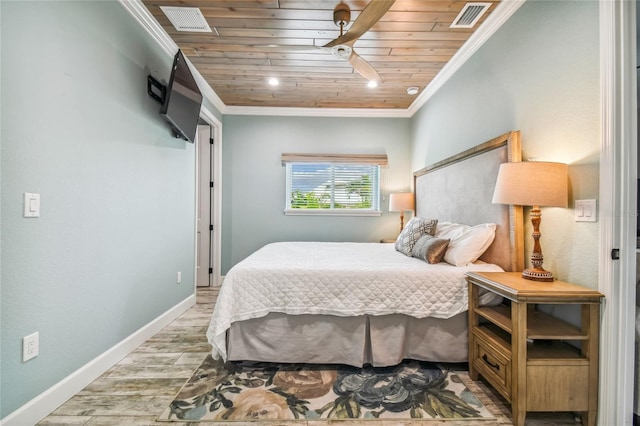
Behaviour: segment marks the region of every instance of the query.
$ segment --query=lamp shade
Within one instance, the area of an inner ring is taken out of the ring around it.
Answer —
[[[413,193],[394,193],[390,194],[389,203],[389,211],[413,211],[414,207],[414,197]]]
[[[497,179],[492,202],[498,204],[509,204],[529,206],[568,207],[568,169],[567,164],[551,162],[514,162],[501,164]]]

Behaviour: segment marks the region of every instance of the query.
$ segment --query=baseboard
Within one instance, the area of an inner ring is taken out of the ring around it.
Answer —
[[[96,379],[147,340],[185,312],[196,303],[196,295],[191,295],[157,318],[97,357],[16,410],[0,420],[0,426],[17,426],[34,425],[44,418],[70,398]]]

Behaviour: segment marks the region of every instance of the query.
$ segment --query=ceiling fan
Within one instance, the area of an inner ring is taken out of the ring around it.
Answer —
[[[365,78],[371,81],[379,81],[380,77],[376,70],[365,60],[357,54],[353,47],[354,43],[374,25],[379,21],[390,8],[394,4],[395,0],[372,0],[363,10],[347,32],[343,33],[344,27],[349,24],[351,14],[349,6],[341,1],[335,8],[333,15],[335,24],[340,27],[340,36],[323,46],[323,48],[330,48],[333,55],[342,59],[347,59],[354,69]]]
[[[367,61],[357,54],[353,47],[354,43],[374,25],[382,18],[395,2],[395,0],[371,0],[369,4],[365,7],[346,33],[344,32],[344,28],[349,24],[351,17],[351,12],[349,6],[342,1],[334,8],[333,17],[334,23],[340,27],[340,36],[326,44],[318,47],[324,49],[330,49],[331,53],[338,58],[347,60],[358,73],[368,80],[378,82],[382,79],[376,70]],[[309,50],[309,46],[300,46],[299,49],[289,45],[288,48]]]

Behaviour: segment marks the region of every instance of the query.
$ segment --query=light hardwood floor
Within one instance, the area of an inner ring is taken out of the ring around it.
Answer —
[[[88,425],[128,426],[151,425],[178,426],[195,425],[199,423],[155,422],[156,418],[168,405],[186,381],[211,350],[205,335],[217,294],[217,289],[198,289],[197,304],[143,344],[112,368],[41,421],[38,425]],[[511,412],[503,400],[482,382],[471,382],[467,375],[458,373],[468,386],[490,410],[497,420],[477,421],[442,422],[437,420],[423,421],[389,422],[377,420],[369,421],[376,426],[424,425],[471,426],[476,424],[487,425],[510,425]],[[565,426],[577,424],[572,413],[529,413],[527,417],[527,425],[544,426]],[[362,421],[288,421],[284,422],[268,422],[269,425],[301,426],[356,425],[362,426]],[[257,423],[225,423],[230,426],[256,426]],[[212,425],[203,422],[201,426]]]

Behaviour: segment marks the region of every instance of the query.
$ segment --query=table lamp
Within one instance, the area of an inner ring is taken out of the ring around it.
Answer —
[[[541,220],[541,214],[540,207],[568,207],[568,168],[566,164],[551,162],[514,162],[501,164],[497,179],[492,202],[499,204],[509,204],[527,206],[533,206],[530,214],[533,230],[532,235],[534,242],[531,258],[532,268],[526,269],[522,272],[522,277],[529,280],[549,282],[554,280],[553,273],[542,268],[543,258],[540,242],[540,233],[539,228]]]
[[[404,226],[404,211],[414,211],[414,197],[413,193],[392,193],[389,197],[389,211],[400,211],[400,231],[401,233]]]

